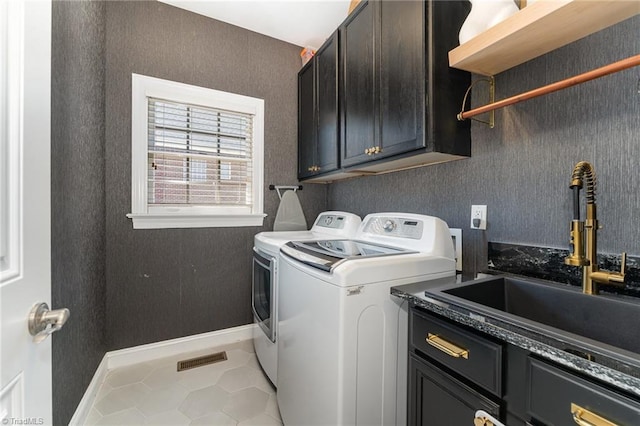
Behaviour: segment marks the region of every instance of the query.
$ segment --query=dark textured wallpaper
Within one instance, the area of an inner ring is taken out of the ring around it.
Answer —
[[[599,231],[599,251],[613,253],[624,251],[634,255],[640,254],[640,170],[640,95],[638,91],[639,69],[634,68],[497,111],[495,129],[476,122],[472,126],[472,157],[464,160],[372,177],[359,178],[330,185],[329,208],[353,211],[358,214],[390,210],[423,213],[441,217],[452,227],[463,228],[465,272],[478,271],[486,266],[486,241],[506,242],[537,246],[566,248],[569,243],[569,226],[572,212],[569,186],[572,169],[577,162],[583,160],[592,162],[596,170],[598,215],[603,229]],[[495,76],[498,100],[582,73],[640,52],[640,17],[636,17]],[[485,232],[469,229],[471,204],[488,204],[488,227]],[[482,84],[473,95],[474,106],[483,105]]]
[[[107,346],[111,350],[246,324],[252,321],[250,302],[252,245],[254,233],[271,229],[278,205],[277,193],[267,190],[269,184],[296,185],[297,121],[297,72],[301,66],[298,47],[236,27],[157,2],[132,1],[128,2],[107,2],[106,83],[106,272],[107,280],[106,303]],[[133,230],[131,222],[125,215],[131,210],[131,130],[131,73],[136,73],[265,99],[265,209],[268,216],[263,227],[149,230]],[[326,186],[307,185],[299,194],[307,220],[311,224],[317,214],[326,208]]]
[[[53,336],[54,417],[56,424],[67,424],[105,351],[250,323],[251,253],[254,233],[271,229],[279,201],[275,193],[267,189],[268,184],[296,184],[297,74],[300,64],[298,47],[157,2],[137,1],[84,2],[53,2],[52,119],[52,300],[54,307],[70,307],[72,317],[63,331]],[[640,254],[639,212],[640,102],[638,69],[632,69],[498,111],[494,130],[477,123],[472,124],[472,158],[464,160],[378,176],[353,179],[327,186],[307,184],[299,194],[309,225],[320,211],[330,208],[350,211],[362,215],[385,210],[423,213],[443,217],[450,226],[463,228],[465,272],[481,271],[486,265],[487,241],[565,248],[568,244],[571,199],[568,187],[572,168],[580,159],[593,162],[598,178],[599,247],[602,252]],[[265,209],[268,214],[264,227],[167,230],[134,230],[125,215],[130,212],[131,178],[131,73],[137,73],[265,99]],[[503,73],[496,77],[497,98],[504,98],[639,53],[639,16]],[[470,204],[488,204],[488,231],[469,230]],[[473,95],[474,106],[484,102],[481,86]]]
[[[68,307],[72,314],[62,330],[52,335],[53,387],[53,415],[55,425],[67,425],[105,353],[104,336],[105,312],[105,266],[104,105],[104,78],[105,2],[54,1],[52,7],[52,124],[51,146],[52,284],[52,308]]]

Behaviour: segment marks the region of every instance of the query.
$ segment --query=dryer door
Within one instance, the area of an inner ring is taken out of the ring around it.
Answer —
[[[276,271],[276,259],[254,249],[253,257],[252,290],[252,309],[256,322],[272,342],[275,342],[275,327],[276,297],[275,293]]]

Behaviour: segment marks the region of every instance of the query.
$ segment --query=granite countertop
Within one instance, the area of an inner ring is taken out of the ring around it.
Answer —
[[[414,305],[445,317],[457,322],[524,349],[541,357],[562,365],[640,397],[640,355],[621,350],[617,353],[616,349],[604,344],[602,348],[588,339],[530,321],[511,321],[503,316],[495,317],[488,315],[486,311],[476,311],[468,303],[458,304],[449,300],[437,299],[438,288],[451,286],[457,283],[471,281],[473,278],[457,276],[392,287],[391,294],[408,301]],[[584,354],[592,355],[588,360]]]

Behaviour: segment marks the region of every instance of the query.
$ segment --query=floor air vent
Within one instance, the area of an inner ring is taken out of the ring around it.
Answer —
[[[216,353],[177,362],[177,371],[179,372],[185,370],[191,369],[227,360],[226,351]]]

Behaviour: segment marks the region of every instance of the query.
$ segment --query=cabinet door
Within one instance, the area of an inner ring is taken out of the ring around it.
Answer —
[[[337,30],[318,51],[315,57],[317,115],[317,158],[318,174],[338,169],[339,118],[338,111],[338,32]]]
[[[298,73],[298,178],[302,178],[310,176],[314,173],[312,168],[315,164],[316,142],[316,125],[314,82],[314,74],[313,59]]]
[[[462,383],[454,379],[432,365],[418,358],[414,355],[409,356],[409,376],[410,380],[409,395],[409,425],[438,426],[473,426],[476,411],[481,409],[499,419],[499,405],[481,395]]]
[[[380,144],[383,151],[375,157],[381,158],[413,150],[424,146],[423,132],[425,116],[425,70],[425,31],[424,27],[425,17],[425,3],[420,1],[399,1],[389,2],[381,1],[380,3],[379,57],[380,115]]]
[[[343,92],[341,125],[343,134],[341,149],[343,166],[349,166],[367,161],[372,158],[365,153],[365,149],[371,148],[377,145],[378,136],[376,115],[377,109],[377,86],[375,82],[374,38],[375,10],[376,2],[364,2],[349,16],[343,25],[341,33],[342,41]]]

